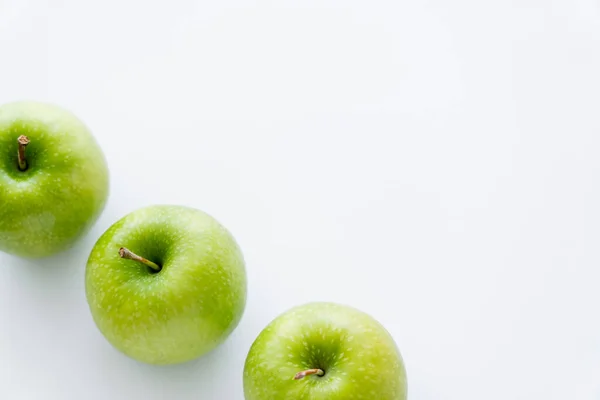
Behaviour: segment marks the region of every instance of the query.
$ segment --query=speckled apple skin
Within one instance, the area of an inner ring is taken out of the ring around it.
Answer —
[[[109,192],[109,173],[103,153],[88,128],[72,113],[55,105],[37,102],[15,102],[0,106],[0,251],[28,258],[46,257],[70,248],[94,224],[104,208]],[[18,167],[18,145],[17,138],[21,135],[28,136],[31,142],[26,148],[27,170],[21,172]]]
[[[216,220],[204,212],[188,207],[169,205],[157,205],[140,209],[129,214],[110,227],[95,244],[88,261],[85,276],[87,300],[94,320],[101,332],[113,346],[133,359],[150,364],[162,365],[182,363],[197,358],[214,349],[229,336],[241,320],[246,305],[247,279],[242,252],[231,234]],[[118,250],[123,247],[163,267],[157,274],[140,262],[120,258]]]
[[[262,331],[251,347],[244,367],[244,391],[246,400],[405,400],[407,396],[407,379],[403,360],[394,340],[382,325],[365,313],[344,304],[322,303],[311,303],[296,307],[279,316]],[[297,372],[317,368],[326,372],[324,376],[311,375],[299,380],[293,379]]]

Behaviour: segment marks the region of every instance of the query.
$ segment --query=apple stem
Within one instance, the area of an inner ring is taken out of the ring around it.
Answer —
[[[161,267],[155,263],[137,255],[126,248],[120,248],[119,253],[120,257],[126,259],[132,260],[140,262],[153,269],[157,271],[161,271]]]
[[[313,375],[322,376],[324,375],[324,371],[320,369],[311,369],[297,373],[294,377],[294,380],[298,380],[302,379],[307,376]]]
[[[18,137],[18,145],[19,143],[18,152],[18,163],[19,169],[24,172],[27,168],[27,163],[25,155],[25,149],[30,142],[30,139],[26,136],[22,135]]]

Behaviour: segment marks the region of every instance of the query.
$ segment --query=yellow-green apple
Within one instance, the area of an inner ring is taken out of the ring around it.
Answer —
[[[403,359],[395,342],[386,329],[375,319],[363,312],[345,305],[323,302],[315,302],[292,308],[275,319],[262,331],[254,342],[247,357],[244,370],[244,391],[246,400],[348,400],[357,399],[380,400],[405,400],[407,396],[407,379]]]
[[[93,319],[101,332],[114,347],[130,357],[142,362],[161,365],[181,363],[195,359],[214,349],[226,339],[238,325],[245,308],[247,288],[246,270],[242,252],[231,233],[213,217],[197,209],[174,205],[156,205],[139,209],[127,215],[115,223],[99,238],[89,257],[85,273],[86,295]]]
[[[30,101],[22,101],[0,105],[0,251],[23,257],[34,258],[49,256],[68,249],[94,224],[104,208],[109,192],[109,173],[104,155],[88,127],[70,111],[53,104]]]

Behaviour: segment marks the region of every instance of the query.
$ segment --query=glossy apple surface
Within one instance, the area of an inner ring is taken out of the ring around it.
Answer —
[[[109,193],[109,174],[103,153],[88,128],[72,113],[55,105],[37,102],[16,102],[0,106],[0,251],[23,257],[34,258],[49,256],[68,249],[94,224],[104,208]],[[25,166],[23,170],[19,167],[19,145],[18,140],[20,136],[26,136],[30,143],[24,148]]]
[[[348,306],[332,303],[310,303],[292,309],[279,316],[263,330],[253,344],[248,354],[244,370],[244,391],[246,400],[348,400],[357,399],[380,400],[405,400],[407,396],[407,380],[403,360],[394,340],[383,326],[367,314]]]
[[[130,357],[149,364],[177,364],[197,358],[214,349],[226,339],[239,323],[245,308],[247,287],[245,266],[242,253],[230,232],[211,216],[199,210],[175,205],[158,205],[143,208],[130,213],[110,227],[101,237],[92,250],[86,269],[86,294],[92,316],[100,331],[113,346]],[[136,260],[122,258],[120,254],[121,247],[159,266],[159,272]]]

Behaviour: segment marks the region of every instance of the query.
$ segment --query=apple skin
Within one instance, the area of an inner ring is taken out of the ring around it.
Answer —
[[[246,400],[345,400],[358,399],[381,400],[405,400],[407,396],[407,379],[403,359],[393,339],[383,326],[367,314],[349,306],[334,303],[316,302],[292,308],[275,319],[261,332],[251,347],[244,367],[244,391]],[[293,379],[298,372],[318,368],[324,372],[324,376],[310,375],[298,380]]]
[[[199,210],[178,205],[155,205],[136,210],[115,223],[97,241],[88,260],[85,276],[86,295],[92,316],[99,330],[114,347],[133,359],[149,364],[162,365],[183,363],[199,357],[215,348],[225,340],[237,326],[244,312],[247,293],[247,279],[243,255],[233,236],[214,218]],[[162,267],[159,273],[137,261],[121,258],[118,251],[122,246]]]
[[[68,249],[91,228],[104,209],[109,193],[109,173],[104,155],[88,128],[72,113],[56,105],[30,101],[7,103],[0,107],[0,251],[26,258],[37,258],[49,256]],[[28,168],[22,172],[18,166],[18,138],[22,134],[31,140],[25,151]]]

